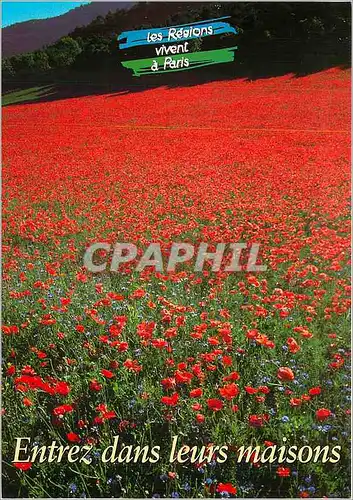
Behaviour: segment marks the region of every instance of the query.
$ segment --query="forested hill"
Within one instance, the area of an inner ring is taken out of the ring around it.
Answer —
[[[69,33],[78,26],[85,26],[99,16],[104,16],[110,11],[114,11],[119,8],[128,8],[136,2],[104,2],[99,1],[77,7],[61,15],[45,19],[39,19],[22,22],[3,28],[2,33],[2,53],[3,57],[9,57],[13,55],[30,52],[41,49],[46,45],[54,43],[62,37]]]
[[[223,16],[231,16],[230,23],[238,28],[239,34],[236,40],[239,47],[234,65],[248,64],[252,61],[258,61],[257,67],[275,64],[283,71],[296,71],[298,66],[307,65],[319,65],[318,69],[335,65],[350,64],[351,8],[350,3],[333,3],[309,2],[293,3],[231,2],[227,3],[191,2],[140,2],[127,9],[119,9],[104,16],[99,16],[86,26],[77,27],[55,43],[32,53],[20,55],[3,60],[3,78],[7,80],[15,78],[25,79],[29,75],[32,79],[57,70],[92,71],[123,71],[119,63],[122,57],[136,57],[131,52],[123,54],[118,49],[117,35],[126,30],[190,23]],[[219,46],[220,40],[214,36],[203,38],[194,50],[209,50]],[[228,64],[227,71],[233,66]]]

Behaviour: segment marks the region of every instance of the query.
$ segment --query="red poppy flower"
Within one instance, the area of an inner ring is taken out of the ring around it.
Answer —
[[[291,406],[296,407],[296,406],[300,406],[302,403],[302,402],[301,398],[291,398],[290,401]]]
[[[250,394],[255,394],[259,391],[258,390],[257,388],[254,388],[250,386],[245,386],[244,388],[247,393]]]
[[[6,372],[6,375],[9,376],[13,376],[16,372],[16,367],[14,365],[10,365],[12,366],[9,366]]]
[[[295,377],[293,372],[290,368],[286,367],[280,367],[278,370],[277,375],[278,379],[282,381],[290,381],[294,380]]]
[[[168,406],[176,406],[177,402],[178,404],[179,397],[178,393],[174,392],[172,396],[164,396],[160,399],[162,403],[167,405]]]
[[[220,411],[223,407],[223,402],[218,399],[213,398],[209,399],[208,398],[207,404],[209,409],[213,411]]]
[[[240,377],[239,373],[235,371],[228,375],[224,377],[223,376],[223,381],[235,381],[239,379]]]
[[[265,439],[264,443],[266,447],[270,447],[275,445],[276,444],[270,441],[266,440]]]
[[[176,382],[174,378],[170,377],[168,378],[162,379],[161,382],[162,386],[166,389],[174,388],[176,386]]]
[[[137,373],[141,371],[142,370],[142,366],[140,366],[136,360],[127,359],[123,364],[123,366],[129,370]]]
[[[192,398],[197,398],[202,396],[203,392],[201,388],[196,388],[198,389],[194,389],[190,391],[189,396]]]
[[[277,468],[276,474],[281,477],[289,477],[291,472],[290,468],[282,467],[281,466]]]
[[[316,416],[317,420],[322,421],[326,420],[328,418],[332,415],[332,413],[329,409],[323,408],[316,410]]]
[[[64,396],[68,395],[70,392],[70,388],[68,384],[66,382],[62,381],[56,381],[54,387],[54,393],[57,394]]]
[[[264,414],[262,415],[250,415],[248,418],[248,422],[251,427],[261,427],[269,420],[268,415]]]
[[[217,492],[222,493],[227,493],[230,495],[236,495],[237,491],[237,488],[230,483],[219,483],[217,486]]]
[[[322,392],[320,387],[319,386],[315,386],[317,387],[314,387],[310,389],[309,390],[309,395],[312,396],[320,395],[321,393]]]
[[[13,462],[13,465],[18,469],[25,471],[29,470],[32,466],[32,462]]]
[[[111,371],[104,369],[102,369],[101,372],[102,375],[107,378],[110,379],[114,377],[114,373],[111,372]]]
[[[52,413],[56,416],[63,415],[66,413],[72,412],[74,408],[73,407],[73,406],[66,404],[64,404],[53,409]]]
[[[66,436],[68,440],[68,441],[72,442],[76,442],[76,443],[80,442],[80,438],[77,434],[73,432],[69,432],[69,434],[68,432]]]
[[[293,337],[289,337],[287,340],[287,344],[290,352],[293,354],[294,354],[300,350],[300,346]]]
[[[219,392],[221,396],[228,400],[230,400],[237,396],[240,393],[239,388],[236,384],[232,383],[228,384],[223,387],[219,388]]]
[[[94,379],[90,382],[89,387],[91,391],[95,391],[97,392],[101,390],[102,389],[102,385],[97,382],[98,381]]]
[[[189,384],[191,381],[193,377],[193,374],[186,371],[177,370],[175,373],[175,379],[178,384],[180,384],[184,383]]]

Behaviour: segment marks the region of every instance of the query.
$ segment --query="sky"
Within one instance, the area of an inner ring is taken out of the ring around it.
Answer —
[[[50,2],[28,2],[4,1],[2,4],[2,27],[5,27],[15,23],[35,19],[41,19],[58,16],[78,6],[89,3],[88,1],[64,2],[58,2],[54,1]]]

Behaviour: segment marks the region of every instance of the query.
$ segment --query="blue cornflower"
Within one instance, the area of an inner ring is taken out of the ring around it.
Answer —
[[[73,483],[72,482],[69,486],[69,489],[70,493],[75,493],[77,490],[77,485]]]
[[[327,424],[328,425],[324,425],[322,428],[322,431],[326,433],[327,432],[332,428],[332,426]]]

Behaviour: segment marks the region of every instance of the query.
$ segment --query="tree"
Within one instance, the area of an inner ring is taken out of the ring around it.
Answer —
[[[58,42],[53,45],[48,47],[46,50],[48,57],[50,66],[55,68],[59,68],[66,67],[72,65],[82,50],[78,41],[68,36],[61,38]]]
[[[29,74],[33,72],[35,66],[34,61],[34,57],[33,53],[30,53],[26,54],[20,54],[15,56],[11,58],[11,63],[16,74],[17,75],[22,75]]]
[[[49,57],[46,51],[37,51],[35,52],[34,53],[34,67],[37,71],[42,72],[43,72],[47,71],[51,69],[49,62]]]
[[[2,60],[2,72],[3,78],[10,78],[14,76],[15,76],[15,70],[13,66],[10,58],[6,58]]]

